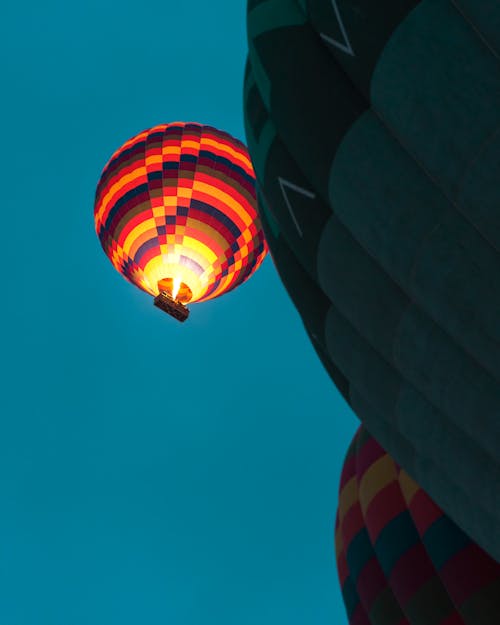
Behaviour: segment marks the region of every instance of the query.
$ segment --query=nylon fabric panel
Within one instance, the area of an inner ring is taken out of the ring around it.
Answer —
[[[399,27],[386,46],[378,63],[372,80],[371,99],[373,107],[405,148],[449,198],[455,203],[468,170],[500,127],[500,75],[497,58],[449,0],[423,0]],[[481,234],[496,250],[500,249],[500,240],[492,238],[493,233],[483,229],[474,212],[469,210],[467,204],[461,203],[458,207]],[[497,196],[497,187],[475,188],[479,194],[478,200],[486,206],[491,206]]]
[[[494,243],[498,254],[500,238],[500,225],[498,217],[498,182],[500,178],[500,160],[497,156],[500,152],[500,129],[497,129],[492,136],[486,139],[475,159],[470,162],[464,174],[457,192],[457,206],[464,215],[473,216],[473,223],[481,233],[488,233],[488,239]]]
[[[359,625],[373,625],[373,622],[369,619],[367,614],[358,595],[355,584],[352,579],[348,571],[348,567],[345,553],[343,547],[343,541],[338,526],[339,521],[337,516],[336,526],[337,566],[343,600],[346,607],[349,623]]]
[[[500,272],[500,257],[455,209],[451,203],[391,136],[372,113],[368,113],[357,122],[346,136],[334,162],[330,177],[330,203],[335,206],[335,212],[356,238],[377,260],[392,277],[480,364],[493,376],[500,378],[500,283],[495,278]]]
[[[421,0],[380,0],[376,3],[371,0],[307,0],[307,15],[311,23],[329,52],[343,69],[348,77],[368,102],[370,98],[370,88],[372,75],[381,53],[393,32]]]
[[[349,576],[351,582],[355,587],[356,593],[372,625],[407,625],[408,621],[405,618],[381,568],[365,527],[359,499],[357,495],[355,445],[351,444],[342,470],[339,503],[336,524],[336,548],[338,553],[341,547],[343,561],[338,565],[349,569],[342,576]]]
[[[464,18],[469,24],[471,28],[475,30],[494,54],[500,55],[500,9],[497,0],[482,0],[479,2],[476,0],[452,0],[453,5],[461,12]]]

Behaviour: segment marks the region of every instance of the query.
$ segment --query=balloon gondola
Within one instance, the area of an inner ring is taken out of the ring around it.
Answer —
[[[174,318],[181,322],[186,321],[189,315],[189,309],[180,301],[173,296],[169,291],[161,290],[159,294],[154,299],[154,305],[162,310]]]

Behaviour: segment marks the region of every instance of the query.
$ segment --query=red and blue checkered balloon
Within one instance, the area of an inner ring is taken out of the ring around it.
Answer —
[[[256,207],[255,179],[251,162],[245,146],[230,135],[210,126],[193,123],[176,122],[156,126],[142,132],[125,143],[111,158],[105,167],[97,188],[94,213],[96,230],[103,248],[116,269],[132,283],[154,296],[162,290],[174,292],[182,302],[198,302],[219,296],[244,282],[261,265],[267,249]]]
[[[402,470],[362,426],[354,438],[347,455],[342,472],[335,536],[338,572],[350,625],[494,625],[500,616],[500,564],[486,553],[448,517],[406,472]]]

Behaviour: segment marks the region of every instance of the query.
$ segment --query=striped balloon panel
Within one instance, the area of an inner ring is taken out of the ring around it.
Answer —
[[[492,625],[500,612],[500,565],[466,535],[394,461],[362,426],[355,436],[346,457],[341,478],[335,542],[339,577],[350,624],[356,622],[354,616],[363,610],[370,625]]]
[[[192,292],[191,302],[198,302],[219,296],[244,282],[260,265],[266,253],[266,245],[257,212],[253,169],[245,146],[228,134],[206,125],[177,122],[155,126],[133,137],[115,152],[105,167],[97,188],[94,214],[96,229],[103,248],[117,270],[135,285],[153,295],[159,294],[158,281],[165,279],[176,279],[186,284]]]
[[[337,515],[335,531],[335,540],[337,560],[337,566],[341,588],[342,595],[345,605],[349,623],[355,625],[371,625],[364,605],[361,601],[356,587],[350,574],[345,553],[343,539],[339,527],[339,519]]]
[[[500,2],[491,0],[248,0],[249,55],[244,87],[246,134],[258,181],[259,209],[274,262],[322,362],[352,409],[400,465],[404,467],[451,518],[493,556],[500,560],[500,310],[500,221],[499,202],[500,158],[500,74],[498,67],[500,20]]]

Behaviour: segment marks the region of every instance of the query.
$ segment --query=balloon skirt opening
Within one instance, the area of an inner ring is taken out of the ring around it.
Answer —
[[[193,293],[190,287],[184,282],[179,279],[171,278],[164,278],[158,281],[158,288],[160,292],[166,292],[176,301],[186,304],[192,299]]]

